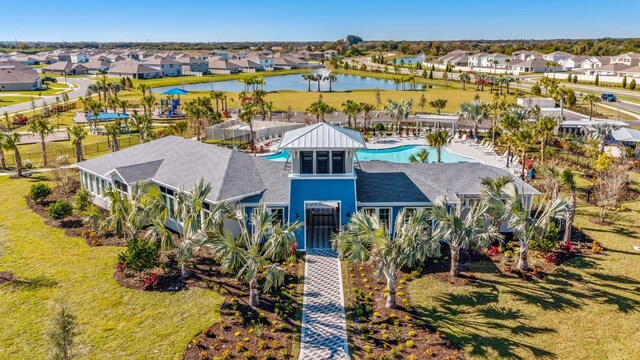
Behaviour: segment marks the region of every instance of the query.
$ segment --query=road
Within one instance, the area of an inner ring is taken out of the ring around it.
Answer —
[[[67,78],[67,82],[76,85],[75,89],[68,93],[70,102],[86,95],[88,86],[95,82],[91,80],[82,78]],[[22,112],[31,111],[31,101],[26,101],[28,102],[19,103],[7,106],[0,107],[0,114],[9,113],[9,114]],[[36,108],[40,108],[44,106],[44,100],[49,104],[55,104],[55,98],[57,97],[61,98],[61,94],[59,95],[55,95],[38,97],[34,97]],[[63,82],[65,78],[57,78],[58,82]]]

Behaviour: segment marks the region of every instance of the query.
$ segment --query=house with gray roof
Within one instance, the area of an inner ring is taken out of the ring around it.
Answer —
[[[133,79],[144,79],[161,77],[161,72],[156,69],[142,64],[134,60],[124,60],[115,63],[109,67],[108,73],[110,76],[125,77],[129,77]]]
[[[78,163],[82,183],[94,196],[95,204],[108,209],[108,200],[102,195],[105,188],[110,187],[129,193],[137,182],[153,182],[159,186],[169,209],[174,209],[175,195],[181,191],[189,191],[198,180],[203,179],[211,184],[212,190],[207,196],[202,216],[218,202],[225,201],[233,205],[238,214],[249,215],[257,206],[266,206],[274,215],[278,222],[301,222],[303,226],[296,235],[299,250],[330,247],[330,236],[347,223],[354,212],[359,211],[377,214],[392,232],[397,217],[404,208],[410,213],[416,209],[432,207],[437,198],[444,198],[450,207],[463,207],[466,212],[480,197],[483,190],[482,179],[510,175],[504,170],[478,163],[399,163],[387,161],[359,161],[357,152],[366,150],[367,146],[361,134],[357,131],[323,123],[319,123],[286,132],[279,144],[280,151],[286,156],[286,161],[275,161],[266,157],[255,156],[236,150],[198,142],[174,136],[166,137]],[[526,183],[513,178],[529,207],[538,192]],[[170,216],[168,226],[176,231],[180,225]]]
[[[75,63],[68,61],[60,61],[42,68],[43,73],[47,73],[65,75],[83,75],[88,73],[88,68],[80,63]]]
[[[38,90],[42,88],[42,80],[38,72],[34,69],[30,67],[20,67],[19,65],[15,65],[3,67],[1,62],[0,65],[0,91],[13,91],[34,90]]]

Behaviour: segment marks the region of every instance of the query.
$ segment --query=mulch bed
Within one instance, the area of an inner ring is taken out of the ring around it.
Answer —
[[[0,272],[0,285],[13,281],[14,277],[13,273],[4,271],[6,272]]]
[[[439,333],[429,326],[427,319],[423,319],[419,313],[412,308],[407,288],[408,283],[414,278],[412,274],[400,273],[397,291],[397,306],[394,310],[386,308],[385,283],[375,277],[375,268],[371,265],[355,265],[343,263],[343,275],[345,286],[345,298],[350,350],[352,357],[359,359],[424,359],[428,358],[441,359],[466,359],[464,352],[456,347]]]
[[[181,274],[176,261],[173,256],[161,256],[161,266],[141,273],[121,268],[116,265],[116,269],[114,273],[114,278],[118,284],[124,287],[135,290],[167,292],[174,292],[186,289],[187,282],[182,279]]]
[[[183,358],[187,360],[206,359],[295,359],[300,337],[300,321],[302,298],[302,281],[304,260],[299,258],[297,262],[283,265],[286,271],[285,284],[271,294],[260,293],[260,307],[254,308],[249,305],[249,287],[235,278],[220,272],[219,267],[211,262],[202,261],[194,266],[194,272],[186,285],[190,286],[202,286],[213,289],[226,297],[221,310],[221,321],[195,336],[185,350]]]

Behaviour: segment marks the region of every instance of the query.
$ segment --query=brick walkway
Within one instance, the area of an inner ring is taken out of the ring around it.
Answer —
[[[300,360],[339,359],[349,359],[342,283],[340,263],[335,252],[331,250],[308,250],[306,255],[301,340]]]

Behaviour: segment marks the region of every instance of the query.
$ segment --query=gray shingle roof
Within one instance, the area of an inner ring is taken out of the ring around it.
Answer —
[[[509,174],[504,170],[478,163],[445,163],[403,164],[380,161],[368,161],[360,163],[360,168],[356,169],[357,177],[356,181],[358,202],[371,203],[434,202],[439,196],[446,196],[449,202],[457,200],[457,194],[477,195],[481,193],[484,188],[481,183],[482,178],[493,178]],[[518,179],[514,178],[520,191],[526,194],[540,194],[534,188]]]
[[[277,163],[237,151],[173,136],[163,138],[82,162],[76,165],[80,168],[106,177],[115,169],[129,184],[142,180],[152,179],[157,182],[178,189],[190,189],[201,177],[212,184],[212,190],[207,199],[213,201],[250,196],[261,193],[265,195],[265,201],[288,202],[288,172],[281,168],[282,164]]]

